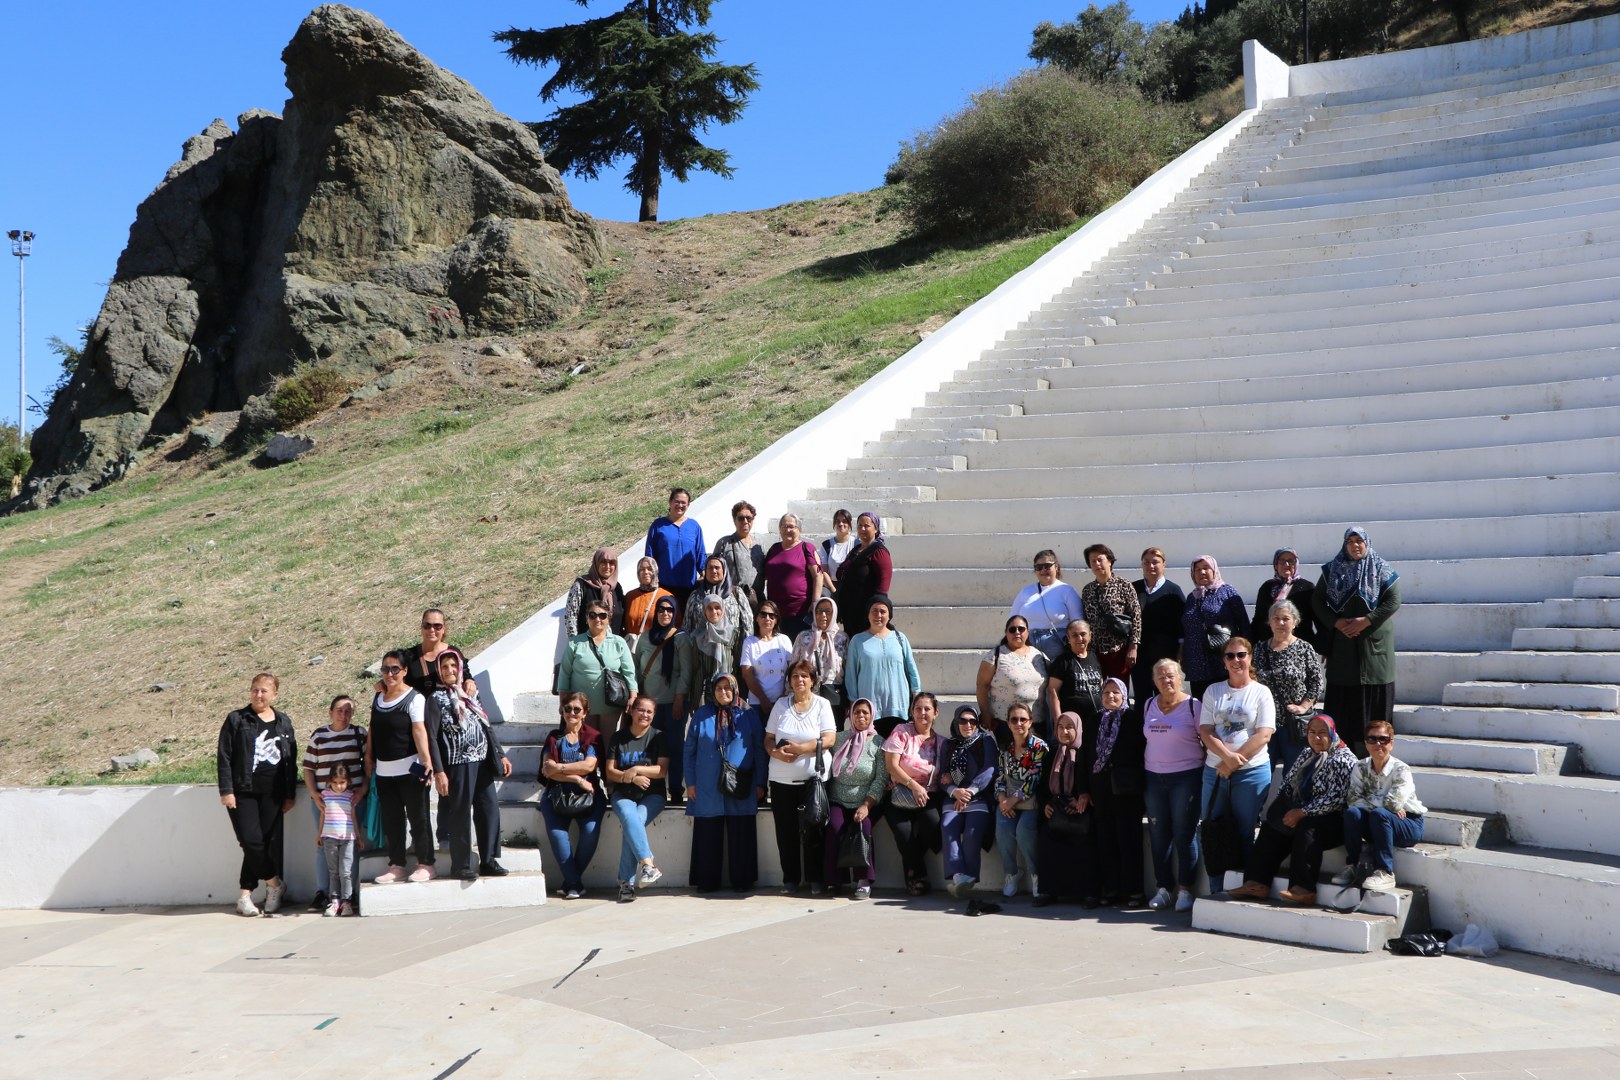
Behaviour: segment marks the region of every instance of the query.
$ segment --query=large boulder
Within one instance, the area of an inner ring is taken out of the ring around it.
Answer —
[[[373,16],[347,7],[327,4],[308,15],[283,53],[290,96],[281,117],[257,111],[240,116],[235,132],[220,119],[186,142],[180,159],[141,206],[78,369],[33,438],[34,465],[24,497],[35,506],[94,489],[123,475],[142,447],[182,431],[203,414],[239,409],[299,361],[318,361],[366,375],[412,345],[472,335],[536,330],[577,311],[587,293],[583,273],[602,253],[595,223],[572,207],[560,178],[525,125],[497,112],[469,83],[439,68]]]

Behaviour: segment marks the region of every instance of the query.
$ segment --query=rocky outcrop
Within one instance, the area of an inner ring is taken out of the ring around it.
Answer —
[[[181,158],[141,205],[77,373],[33,438],[34,467],[24,496],[35,506],[88,491],[121,477],[143,449],[181,430],[202,413],[238,409],[300,361],[320,361],[363,374],[395,356],[404,344],[538,329],[577,310],[585,295],[584,270],[600,256],[601,240],[592,220],[574,209],[528,127],[499,113],[466,82],[440,69],[372,15],[330,4],[306,18],[283,53],[291,96],[281,117],[259,111],[240,116],[235,132],[220,119],[186,142]]]

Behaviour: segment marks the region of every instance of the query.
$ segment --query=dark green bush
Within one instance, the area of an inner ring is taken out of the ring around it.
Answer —
[[[340,401],[352,388],[351,382],[334,368],[318,365],[301,366],[277,385],[269,398],[276,425],[282,429],[294,427],[307,421]]]
[[[976,238],[1061,226],[1104,209],[1200,138],[1185,109],[1149,103],[1133,89],[1103,87],[1050,67],[1024,72],[1005,84],[977,93],[966,108],[904,146],[888,175],[895,187],[888,200],[905,218],[909,234],[943,239]]]

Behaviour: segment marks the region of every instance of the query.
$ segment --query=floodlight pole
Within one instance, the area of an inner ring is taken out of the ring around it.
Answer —
[[[11,253],[18,258],[19,278],[19,408],[17,430],[18,452],[26,451],[25,427],[26,407],[25,353],[26,343],[25,314],[25,260],[30,255],[34,232],[26,230],[12,230],[7,234],[11,241]]]

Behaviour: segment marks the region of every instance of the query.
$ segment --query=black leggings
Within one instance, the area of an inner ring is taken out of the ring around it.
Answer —
[[[929,850],[939,850],[942,835],[936,794],[930,792],[930,803],[922,808],[908,808],[890,804],[884,808],[883,815],[893,833],[896,844],[901,856],[906,882],[920,881],[926,884],[928,879],[926,857]]]
[[[239,888],[251,891],[260,882],[279,878],[282,872],[283,854],[283,800],[268,793],[239,793],[235,794],[236,808],[228,810],[234,832],[244,853],[239,876]]]
[[[470,869],[472,837],[475,832],[481,864],[498,858],[500,820],[493,765],[487,760],[445,766],[449,781],[449,793],[439,801],[439,824],[450,852],[452,875]]]
[[[406,825],[408,816],[411,836],[419,863],[432,866],[435,860],[435,840],[430,822],[428,787],[419,779],[408,774],[403,776],[375,776],[390,866],[404,866],[407,856]]]
[[[807,783],[788,784],[772,781],[770,785],[771,807],[779,852],[784,886],[796,886],[803,882],[824,884],[824,830],[817,829],[806,835],[800,825],[800,808],[803,804],[808,787]]]

